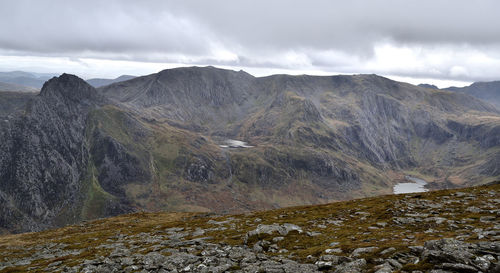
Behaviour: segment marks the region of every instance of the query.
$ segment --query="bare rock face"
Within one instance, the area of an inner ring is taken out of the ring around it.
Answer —
[[[209,125],[216,128],[229,120],[242,118],[246,113],[246,109],[250,107],[249,103],[253,101],[253,96],[256,92],[254,81],[254,77],[242,71],[238,72],[228,70],[224,71],[210,67],[205,68],[182,68],[165,70],[155,74],[136,78],[126,82],[113,84],[100,89],[107,97],[119,102],[124,106],[146,114],[155,118],[167,118],[179,121],[193,127]]]
[[[41,93],[30,101],[24,114],[12,117],[0,127],[0,209],[0,226],[14,231],[31,230],[38,230],[54,225],[63,214],[70,213],[81,201],[80,191],[81,187],[80,182],[85,174],[89,160],[88,145],[85,140],[85,130],[88,113],[100,103],[103,99],[96,90],[80,79],[72,75],[64,74],[59,77],[49,80],[42,89]]]
[[[10,92],[0,91],[0,119],[4,122],[8,122],[7,117],[13,114],[18,111],[25,109],[27,102],[37,95],[36,93],[30,92]]]

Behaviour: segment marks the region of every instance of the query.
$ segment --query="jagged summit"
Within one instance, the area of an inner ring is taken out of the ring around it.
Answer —
[[[10,232],[32,231],[141,209],[148,210],[242,212],[279,206],[313,204],[371,195],[391,193],[393,186],[409,175],[422,178],[435,188],[466,186],[489,181],[498,177],[500,113],[492,106],[464,94],[423,88],[374,75],[301,76],[283,75],[255,77],[245,72],[208,67],[188,67],[171,69],[94,89],[75,75],[64,74],[47,82],[39,96],[34,97],[25,109],[12,114],[0,124],[0,212],[0,228]],[[248,146],[236,149],[222,144],[233,142],[248,142]]]
[[[54,77],[45,83],[42,88],[40,94],[41,97],[61,96],[68,99],[76,101],[87,100],[95,100],[100,97],[96,89],[90,85],[82,79],[74,75],[64,73],[58,77]]]

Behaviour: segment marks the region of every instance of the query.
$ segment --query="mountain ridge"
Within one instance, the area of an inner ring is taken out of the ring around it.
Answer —
[[[129,80],[134,78],[137,76],[127,75],[122,75],[118,77],[113,79],[99,78],[95,78],[87,79],[86,81],[91,85],[96,88],[111,84],[117,82],[119,82]]]
[[[20,85],[34,88],[39,89],[43,86],[44,82],[56,75],[49,73],[39,73],[20,71],[12,71],[10,72],[0,72],[0,82],[2,82]]]
[[[9,232],[31,231],[140,210],[240,212],[304,204],[315,204],[379,194],[391,193],[393,185],[404,179],[407,174],[423,177],[435,187],[458,187],[492,181],[500,174],[495,166],[500,162],[499,144],[500,113],[495,107],[469,96],[448,91],[431,90],[373,75],[335,76],[296,76],[278,75],[257,78],[243,71],[191,67],[166,70],[95,89],[75,76],[64,74],[47,82],[40,93],[29,101],[25,110],[13,113],[0,127],[0,195],[7,218],[0,219],[0,227]],[[251,147],[238,149],[220,147],[228,138],[249,142]],[[47,193],[57,192],[56,197],[49,201]]]
[[[498,108],[500,108],[500,81],[494,81],[490,82],[475,82],[469,86],[461,87],[451,87],[445,89],[447,90],[468,94],[475,97],[489,102],[493,104]]]

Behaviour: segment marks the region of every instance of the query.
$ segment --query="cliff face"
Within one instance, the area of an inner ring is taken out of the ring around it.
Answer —
[[[0,91],[0,118],[4,120],[4,117],[8,117],[8,116],[13,114],[18,111],[22,111],[25,110],[26,105],[30,99],[36,96],[36,93],[25,93],[6,91]]]
[[[35,230],[143,209],[157,210],[235,212],[294,205],[311,204],[391,192],[393,185],[407,173],[423,176],[438,187],[472,184],[494,180],[499,173],[494,162],[498,162],[500,114],[493,106],[464,94],[422,88],[373,75],[338,76],[326,77],[278,75],[256,79],[247,73],[219,69],[194,67],[168,70],[95,89],[77,77],[64,74],[47,82],[37,96],[27,99],[14,111],[9,112],[0,126],[0,226],[7,231]],[[241,148],[220,147],[228,139],[247,141],[251,147]]]
[[[8,119],[1,128],[0,154],[0,177],[1,207],[0,219],[1,226],[14,228],[14,230],[35,230],[52,225],[52,220],[64,209],[72,208],[79,198],[80,180],[88,162],[87,146],[84,140],[86,117],[91,108],[95,107],[99,95],[95,90],[83,81],[74,76],[64,74],[58,78],[53,78],[45,84],[40,94],[30,101],[24,113]]]

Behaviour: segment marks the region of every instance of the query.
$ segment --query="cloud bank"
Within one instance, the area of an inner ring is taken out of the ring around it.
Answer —
[[[373,73],[406,77],[466,81],[498,80],[500,68],[500,2],[484,0],[471,1],[461,0],[366,0],[336,1],[316,0],[310,1],[260,0],[246,1],[198,0],[176,1],[163,0],[127,1],[76,1],[44,0],[38,1],[6,0],[0,2],[0,57],[67,58],[76,62],[81,59],[114,60],[143,63],[207,64],[256,69],[279,69],[341,73]]]

